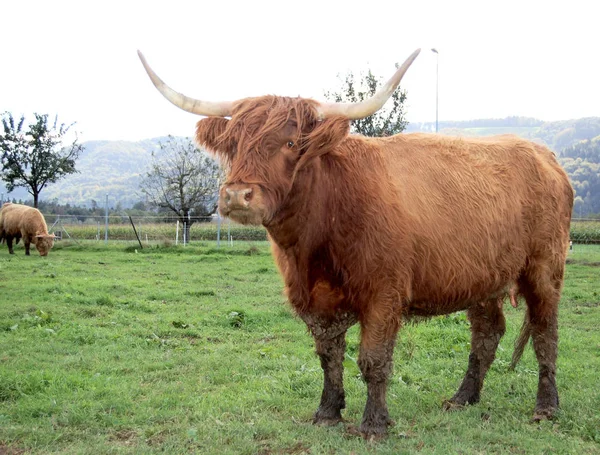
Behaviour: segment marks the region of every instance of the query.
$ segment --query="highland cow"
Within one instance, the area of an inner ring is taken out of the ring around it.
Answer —
[[[324,389],[313,422],[320,424],[339,423],[345,403],[343,368],[346,330],[357,322],[361,325],[359,366],[367,386],[367,401],[359,430],[365,437],[382,436],[391,422],[386,403],[387,382],[392,369],[392,354],[402,321],[411,316],[431,316],[466,310],[471,324],[471,349],[466,374],[456,394],[444,404],[447,409],[479,402],[482,385],[506,326],[499,297],[521,295],[527,304],[527,325],[539,365],[539,380],[534,419],[551,418],[560,404],[555,381],[558,331],[557,316],[567,250],[573,193],[568,177],[548,148],[510,135],[486,139],[460,138],[429,134],[401,134],[383,139],[349,135],[349,120],[367,117],[383,106],[418,53],[418,50],[401,66],[389,82],[370,99],[354,104],[321,103],[310,99],[267,96],[218,103],[192,99],[169,88],[139,55],[154,85],[172,103],[188,112],[208,116],[197,123],[196,141],[220,157],[228,171],[220,191],[219,210],[225,216],[244,224],[262,224],[268,231],[274,255],[284,279],[289,302],[313,334],[324,375]]]
[[[47,256],[48,252],[53,246],[54,236],[48,233],[45,219],[39,210],[28,206],[11,203],[5,203],[0,211],[0,240],[6,240],[8,248],[10,254],[14,254],[13,247],[13,239],[17,244],[22,237],[26,255],[30,255],[30,245],[33,243],[41,256]]]

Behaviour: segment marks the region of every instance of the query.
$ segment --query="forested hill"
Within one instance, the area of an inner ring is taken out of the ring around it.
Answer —
[[[527,117],[510,117],[502,119],[481,119],[466,121],[441,121],[438,126],[440,133],[448,135],[477,136],[486,136],[500,134],[513,134],[545,144],[560,155],[562,150],[583,140],[588,140],[600,136],[600,117],[591,117],[569,120],[547,122]],[[405,132],[435,132],[435,122],[426,123],[410,123]]]
[[[153,152],[160,154],[159,142],[167,138],[154,138],[135,142],[125,141],[89,141],[83,143],[84,149],[76,164],[77,173],[68,176],[56,183],[50,185],[42,191],[40,199],[48,201],[55,199],[61,204],[68,204],[87,207],[94,205],[92,201],[100,206],[104,206],[107,194],[111,208],[119,205],[124,208],[130,207],[142,199],[139,190],[140,175],[144,173],[150,163]],[[26,200],[32,199],[23,188],[18,188],[9,195],[9,199]],[[6,196],[6,190],[0,181],[0,191]]]
[[[600,214],[600,117],[594,117],[552,122],[544,122],[536,119],[523,117],[509,117],[504,119],[484,119],[455,122],[443,121],[439,123],[440,133],[449,135],[480,136],[510,133],[545,144],[555,151],[570,176],[577,193],[575,214],[585,216],[593,213]],[[152,152],[160,153],[159,141],[166,138],[155,138],[136,142],[118,141],[91,141],[83,143],[85,150],[75,165],[79,172],[51,185],[41,193],[41,199],[48,201],[56,199],[58,203],[90,207],[94,202],[103,207],[107,193],[110,206],[128,208],[142,199],[139,189],[139,179],[150,163]],[[435,123],[413,123],[408,126],[407,131],[435,131]],[[30,196],[21,188],[7,196],[11,199],[31,200]],[[0,193],[7,197],[6,189],[0,183]]]
[[[130,207],[143,198],[139,193],[139,178],[147,169],[151,161],[152,153],[160,153],[159,141],[167,138],[156,138],[136,142],[120,141],[92,141],[83,143],[85,150],[77,163],[76,168],[79,172],[51,185],[42,194],[42,199],[51,200],[57,197],[63,204],[82,205],[90,206],[93,199],[103,207],[107,193],[109,198],[109,205],[113,207],[120,203],[123,208]]]

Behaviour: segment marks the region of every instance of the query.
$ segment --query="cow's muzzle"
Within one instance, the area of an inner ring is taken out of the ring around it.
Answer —
[[[260,188],[256,185],[240,183],[224,185],[220,190],[219,209],[222,215],[243,224],[261,224],[263,220],[264,210]]]
[[[231,211],[234,210],[240,210],[249,209],[253,194],[253,188],[239,185],[231,185],[224,188],[223,198],[223,202],[226,208]]]

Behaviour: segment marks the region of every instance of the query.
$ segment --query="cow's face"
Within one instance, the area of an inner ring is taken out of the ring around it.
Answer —
[[[219,208],[221,214],[243,224],[267,225],[285,202],[292,188],[296,172],[318,154],[314,146],[317,139],[314,134],[324,122],[318,121],[314,101],[279,97],[262,97],[243,100],[236,105],[231,119],[210,117],[197,122],[196,142],[217,154],[227,169],[227,176],[220,189]],[[319,150],[330,149],[332,145],[320,135]],[[340,119],[345,127],[343,134],[347,134],[348,120]]]
[[[228,167],[228,175],[220,190],[219,209],[222,214],[244,224],[262,224],[268,226],[290,193],[296,177],[304,167],[322,155],[333,151],[338,143],[348,134],[349,121],[368,117],[380,109],[398,86],[402,77],[420,52],[416,50],[397,70],[390,80],[370,98],[357,103],[321,103],[306,99],[269,96],[234,101],[210,102],[188,97],[167,86],[150,67],[141,53],[137,52],[151,81],[164,97],[178,107],[189,112],[210,117],[197,122],[196,141],[221,157]]]
[[[48,252],[52,249],[54,240],[54,235],[44,235],[43,234],[35,236],[35,244],[36,248],[41,256],[47,256]]]

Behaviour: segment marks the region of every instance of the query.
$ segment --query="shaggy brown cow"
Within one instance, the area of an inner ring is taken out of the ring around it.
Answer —
[[[342,378],[346,330],[358,321],[361,327],[359,365],[369,391],[360,430],[365,437],[383,435],[390,423],[386,402],[386,390],[397,333],[403,320],[411,315],[434,316],[466,309],[471,325],[471,350],[466,375],[456,394],[445,403],[447,408],[478,402],[484,378],[506,327],[499,298],[509,295],[514,284],[527,303],[530,332],[539,365],[539,382],[534,419],[551,418],[559,404],[555,380],[557,347],[557,314],[569,235],[573,192],[566,175],[548,148],[507,135],[488,139],[455,138],[428,134],[403,134],[381,139],[349,135],[349,119],[366,117],[383,105],[418,52],[412,55],[378,94],[359,104],[325,104],[307,99],[270,96],[215,103],[191,99],[168,88],[140,57],[155,86],[169,101],[189,112],[210,116],[197,122],[196,140],[227,163],[228,175],[220,191],[219,210],[239,223],[264,225],[268,231],[276,261],[283,276],[291,305],[312,331],[324,373],[324,389],[313,422],[323,424],[339,423],[345,402]]]
[[[16,244],[22,237],[26,255],[30,255],[30,244],[33,243],[36,247],[41,256],[46,256],[53,245],[54,235],[48,234],[47,230],[47,226],[43,216],[37,209],[19,204],[5,203],[0,212],[0,240],[6,240],[8,248],[10,254],[14,254],[12,241],[16,238]]]

